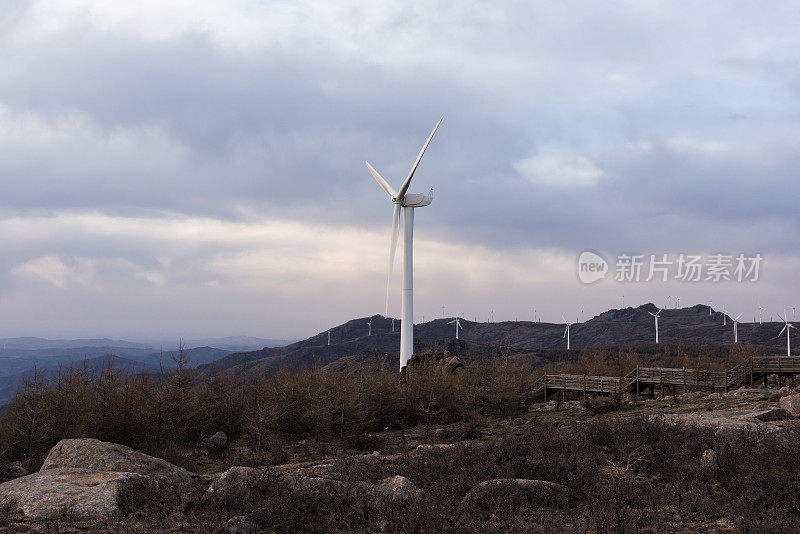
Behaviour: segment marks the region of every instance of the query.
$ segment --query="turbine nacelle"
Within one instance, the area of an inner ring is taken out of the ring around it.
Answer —
[[[433,201],[433,197],[428,195],[416,193],[407,193],[400,204],[404,207],[412,207],[416,208],[423,207],[430,205]],[[399,201],[395,198],[391,200],[397,204]]]

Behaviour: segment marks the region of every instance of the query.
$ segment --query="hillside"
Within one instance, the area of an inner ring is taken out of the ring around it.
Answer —
[[[233,353],[209,365],[200,366],[201,370],[211,373],[225,371],[235,375],[251,372],[274,373],[281,365],[293,370],[299,366],[315,364],[326,366],[342,358],[348,358],[345,362],[395,361],[399,343],[399,320],[395,320],[395,332],[390,318],[377,315],[370,318],[354,319],[331,329],[331,345],[327,345],[328,331],[322,332],[301,341],[280,348],[266,348],[256,351]],[[483,354],[492,347],[507,346],[531,355],[537,351],[562,350],[566,348],[563,324],[517,321],[482,323],[461,319],[460,340],[471,343],[472,350]],[[648,312],[657,312],[656,306],[648,303],[639,307],[609,310],[585,322],[571,325],[571,348],[575,350],[626,345],[652,344],[654,340],[654,320]],[[665,344],[690,343],[712,345],[726,345],[733,343],[733,328],[729,317],[723,326],[723,315],[719,311],[709,315],[707,306],[697,305],[687,308],[662,310],[659,323],[660,341]],[[783,323],[739,323],[739,343],[780,348],[785,347],[785,337],[778,336]],[[432,347],[437,343],[454,339],[454,325],[447,323],[453,319],[445,317],[414,326],[415,350],[421,346]],[[367,336],[368,320],[372,321],[372,336]],[[376,353],[385,353],[387,357],[379,357]]]

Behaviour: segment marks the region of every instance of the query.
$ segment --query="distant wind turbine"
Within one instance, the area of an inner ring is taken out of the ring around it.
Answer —
[[[391,331],[394,332],[395,330],[395,320],[393,317],[391,320]]]
[[[762,324],[763,315],[762,314],[763,310],[765,310],[765,308],[760,306],[760,304],[758,305],[759,315],[759,324]]]
[[[726,323],[727,316],[727,312],[725,308],[723,306],[722,310],[723,316],[723,324],[724,326],[728,323]]]
[[[455,339],[459,339],[459,329],[463,329],[460,324],[460,322],[459,318],[457,318],[452,321],[448,322],[448,324],[455,324]]]
[[[396,247],[399,235],[400,211],[404,213],[404,251],[402,297],[402,312],[400,348],[400,370],[404,367],[413,353],[413,231],[414,209],[430,205],[433,200],[432,196],[415,193],[408,193],[409,186],[415,172],[432,138],[442,121],[442,116],[434,127],[418,155],[408,175],[402,183],[399,190],[394,190],[389,184],[369,163],[365,162],[372,176],[390,197],[394,206],[389,259],[389,269],[387,281],[386,310],[388,316],[389,292]]]
[[[660,308],[657,313],[653,315],[653,313],[648,311],[648,313],[654,317],[655,323],[655,343],[659,343],[659,339],[658,322],[659,316],[662,310]]]
[[[331,344],[331,335],[330,328],[327,333],[327,345],[330,346]]]
[[[738,321],[742,314],[740,314],[734,318],[732,318],[733,324],[734,338],[734,342],[738,344]]]
[[[787,356],[791,356],[790,347],[790,330],[795,328],[788,320],[786,316],[786,312],[784,310],[784,320],[785,324],[779,335],[783,334],[785,329],[787,336]]]
[[[372,319],[370,319],[367,324],[368,324],[369,327],[368,336],[372,336],[371,335]]]
[[[573,323],[568,322],[562,314],[562,318],[564,321],[566,326],[564,334],[563,338],[564,337],[565,337],[567,341],[567,350],[570,350],[570,328]]]
[[[624,299],[624,295],[621,295],[622,307],[624,310],[625,306]]]
[[[681,297],[676,297],[676,302],[675,309],[677,309],[679,308],[680,298]]]
[[[712,311],[713,299],[710,299],[709,304],[709,316],[713,315],[712,314]]]

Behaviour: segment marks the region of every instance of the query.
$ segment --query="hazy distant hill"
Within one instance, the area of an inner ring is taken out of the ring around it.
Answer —
[[[102,339],[58,339],[54,340],[34,337],[18,337],[16,338],[0,338],[0,349],[5,350],[18,349],[29,350],[52,349],[63,349],[93,347],[120,347],[137,349],[144,349],[151,348],[146,345],[122,340],[114,340],[106,338]]]
[[[331,329],[331,345],[327,345],[327,331],[283,347],[233,353],[209,365],[199,366],[206,372],[226,371],[233,374],[249,372],[273,372],[282,365],[289,368],[316,363],[325,366],[345,357],[353,358],[362,354],[366,359],[377,353],[396,353],[399,345],[399,320],[395,320],[395,332],[391,332],[392,320],[376,314],[371,318],[354,319]],[[648,311],[656,312],[658,308],[651,303],[634,308],[611,310],[584,322],[571,325],[571,349],[650,343],[654,342],[654,321]],[[564,324],[519,321],[511,321],[492,323],[479,323],[462,319],[461,340],[482,346],[505,345],[527,350],[565,349]],[[660,340],[664,343],[732,344],[733,340],[733,327],[730,318],[724,326],[721,312],[710,313],[707,306],[697,305],[689,308],[662,310],[659,322]],[[756,323],[739,323],[739,342],[747,344],[778,347],[785,347],[785,336],[778,336],[783,324],[773,322],[760,325]],[[454,325],[448,323],[452,317],[414,325],[415,344],[429,344],[454,338]],[[372,319],[372,336],[368,336],[367,322]]]

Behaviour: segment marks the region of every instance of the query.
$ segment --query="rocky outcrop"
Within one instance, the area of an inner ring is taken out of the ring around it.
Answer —
[[[239,466],[233,466],[216,477],[206,491],[207,495],[217,494],[228,491],[232,489],[246,485],[260,472],[255,468]]]
[[[375,484],[367,483],[361,483],[361,486],[373,502],[386,500],[399,501],[408,501],[419,497],[423,494],[423,490],[416,486],[408,479],[400,475],[396,475],[384,479]]]
[[[188,482],[199,477],[184,469],[174,465],[164,460],[141,453],[122,445],[86,438],[80,439],[65,439],[58,442],[50,451],[41,468],[40,473],[63,468],[73,468],[97,471],[120,472],[134,473],[179,481]]]
[[[787,410],[783,408],[771,408],[773,409],[759,410],[755,411],[752,416],[753,418],[763,422],[780,421],[792,419],[793,415]]]
[[[794,416],[800,415],[800,394],[791,394],[780,398],[779,402],[779,406],[789,412]]]
[[[482,482],[471,488],[462,500],[460,506],[467,509],[474,508],[490,508],[507,501],[509,497],[516,496],[547,506],[563,506],[568,503],[570,492],[569,488],[563,485],[547,481],[528,479],[516,479],[502,478]]]
[[[732,430],[779,431],[780,427],[754,418],[754,415],[762,412],[747,411],[743,412],[711,411],[707,412],[672,414],[664,414],[652,417],[656,419],[661,418],[666,422],[687,424],[692,426],[703,427],[725,430],[731,429]]]
[[[19,511],[30,518],[38,519],[59,517],[68,514],[81,520],[105,520],[117,518],[122,515],[121,501],[126,491],[132,491],[148,482],[147,477],[136,473],[124,472],[100,472],[84,469],[62,468],[53,468],[46,471],[25,476],[0,484],[0,508],[6,507]]]

